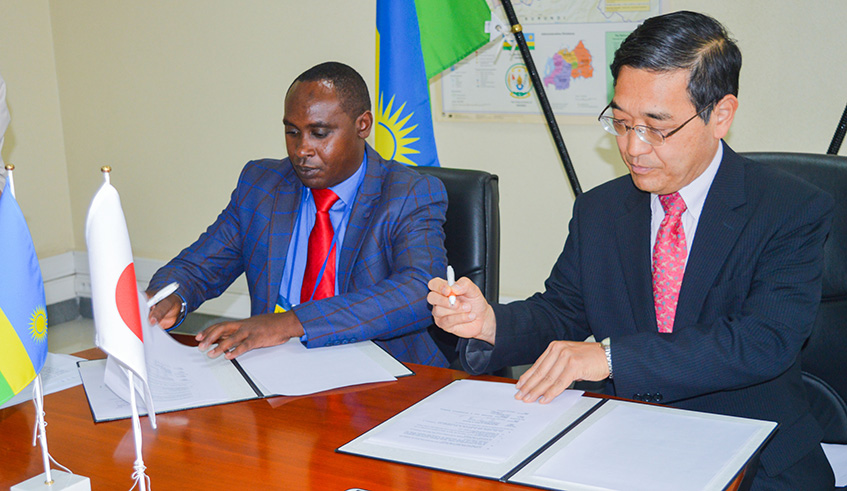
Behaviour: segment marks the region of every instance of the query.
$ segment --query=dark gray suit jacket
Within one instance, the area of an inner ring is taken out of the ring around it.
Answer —
[[[809,335],[820,299],[824,241],[830,227],[833,200],[828,194],[789,175],[742,158],[724,144],[724,156],[704,204],[681,287],[673,334],[658,334],[652,295],[650,236],[650,195],[637,189],[627,175],[582,194],[575,203],[565,247],[545,285],[546,291],[520,302],[494,307],[497,321],[495,348],[484,356],[480,341],[460,346],[463,363],[477,371],[533,362],[553,340],[583,340],[591,334],[598,340],[611,337],[614,380],[606,384],[606,392],[618,396],[667,404],[682,408],[779,422],[777,433],[762,452],[761,463],[768,475],[777,475],[811,451],[820,442],[821,430],[809,411],[800,374],[799,351]],[[487,367],[478,363],[490,355]]]

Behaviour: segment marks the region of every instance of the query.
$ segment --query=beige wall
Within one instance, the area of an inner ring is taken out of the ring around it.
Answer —
[[[291,80],[306,67],[331,58],[356,66],[373,88],[374,0],[251,0],[240,2],[192,0],[138,2],[82,0],[0,0],[0,69],[8,81],[13,133],[3,156],[19,166],[18,185],[40,256],[85,248],[83,230],[88,202],[100,182],[99,165],[113,166],[112,182],[120,190],[136,256],[166,260],[194,239],[225,205],[243,163],[252,158],[285,156],[280,118],[283,94]],[[841,45],[847,1],[823,0],[811,4],[785,1],[667,0],[666,9],[704,10],[722,20],[737,39],[744,55],[739,113],[728,140],[735,149],[825,152],[847,99],[847,52]],[[502,226],[502,295],[521,298],[540,288],[563,244],[573,198],[545,125],[438,121],[435,126],[441,160],[447,166],[484,169],[500,175]],[[564,137],[584,191],[624,172],[612,139],[594,125],[562,125]],[[24,165],[38,166],[39,183],[25,182]],[[44,196],[41,201],[30,198],[37,192]]]
[[[0,0],[0,71],[7,84],[7,101],[12,121],[6,133],[2,151],[4,161],[15,165],[16,196],[28,222],[39,256],[44,257],[60,254],[73,248],[75,227],[71,220],[67,168],[63,140],[49,9],[47,0]]]

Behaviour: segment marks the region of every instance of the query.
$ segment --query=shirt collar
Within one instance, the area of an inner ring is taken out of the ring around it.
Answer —
[[[699,219],[701,213],[710,187],[719,168],[723,155],[723,142],[721,141],[714,157],[704,172],[690,183],[679,190],[679,192],[686,205],[687,212],[691,214],[695,219]],[[661,209],[661,205],[659,202],[658,195],[651,193],[651,206],[653,210]]]

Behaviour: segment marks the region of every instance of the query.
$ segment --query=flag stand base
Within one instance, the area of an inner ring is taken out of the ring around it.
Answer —
[[[11,491],[91,491],[90,479],[87,477],[71,474],[57,470],[51,470],[53,484],[45,484],[45,474],[43,473],[11,487]]]

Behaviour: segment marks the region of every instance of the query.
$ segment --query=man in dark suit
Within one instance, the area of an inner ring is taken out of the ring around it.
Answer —
[[[609,394],[684,408],[779,422],[777,433],[762,451],[754,489],[833,489],[833,475],[820,446],[821,431],[810,411],[800,376],[799,351],[809,335],[820,296],[824,241],[831,223],[832,197],[793,177],[743,159],[722,142],[736,114],[741,54],[720,23],[709,17],[686,11],[649,19],[623,42],[611,67],[615,82],[615,95],[599,121],[614,136],[630,174],[597,187],[576,199],[565,247],[545,284],[546,290],[524,301],[490,306],[473,283],[461,278],[452,288],[439,278],[430,281],[432,311],[439,327],[468,339],[460,343],[462,362],[468,371],[481,372],[536,361],[517,383],[517,399],[551,401],[575,380],[604,381]],[[452,307],[447,296],[453,294],[458,301]],[[583,342],[590,335],[603,342]]]
[[[157,304],[150,312],[151,321],[167,329],[180,321],[184,314],[221,293],[244,271],[250,289],[252,318],[211,326],[196,336],[203,350],[216,343],[208,355],[233,358],[251,349],[280,344],[298,336],[308,348],[342,344],[373,339],[401,361],[443,366],[448,363],[426,331],[431,319],[426,301],[428,279],[446,271],[443,227],[447,203],[446,191],[439,180],[422,175],[394,161],[385,161],[365,142],[374,122],[367,87],[359,74],[345,64],[323,63],[301,74],[290,87],[285,99],[284,122],[288,159],[263,159],[246,164],[229,204],[201,237],[155,274],[147,290],[150,296],[173,281],[180,283],[177,292]],[[319,203],[327,196],[333,196],[324,210]]]

